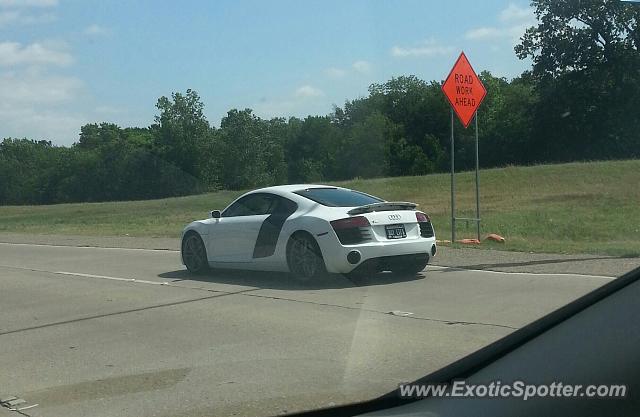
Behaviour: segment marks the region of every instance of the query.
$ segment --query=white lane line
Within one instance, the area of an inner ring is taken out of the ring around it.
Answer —
[[[71,276],[90,278],[104,279],[116,281],[120,281],[140,283],[144,284],[159,285],[169,285],[169,283],[164,282],[160,282],[130,278],[113,277],[109,276],[98,275],[81,273],[61,271],[56,271],[52,274]]]
[[[158,252],[179,252],[179,249],[157,249],[135,248],[108,247],[91,246],[89,245],[85,246],[67,245],[40,244],[26,243],[20,243],[0,242],[0,245],[17,246],[49,247],[58,248],[90,249],[120,250],[129,251],[135,251]]]
[[[194,290],[221,293],[227,293],[232,294],[233,292],[217,289],[195,286],[180,285],[172,282],[162,282],[139,279],[107,276],[74,272],[60,271],[53,272],[45,271],[39,271],[42,272],[46,272],[57,275],[84,278],[103,279],[107,280],[125,282],[129,282],[139,284],[156,285],[189,290]],[[246,290],[255,290],[258,288],[252,287]],[[182,279],[180,283],[184,282]]]
[[[427,269],[433,268],[434,269],[448,269],[464,271],[484,273],[494,274],[515,275],[522,275],[543,276],[552,277],[556,276],[567,277],[567,276],[574,277],[582,277],[599,278],[611,280],[618,278],[619,277],[611,276],[594,275],[571,273],[543,273],[523,272],[511,271],[513,272],[487,270],[471,269],[460,267],[446,266],[428,265]]]
[[[176,284],[175,281],[164,281],[162,282],[131,278],[116,277],[84,273],[63,271],[53,271],[4,265],[0,265],[0,268],[19,270],[65,276],[72,277],[102,279],[114,281],[135,283],[151,285],[157,285],[190,290],[195,290],[222,293],[232,293],[228,291],[195,286],[197,287]],[[185,280],[177,280],[181,284],[185,282]],[[249,287],[247,288],[258,289],[255,287]]]

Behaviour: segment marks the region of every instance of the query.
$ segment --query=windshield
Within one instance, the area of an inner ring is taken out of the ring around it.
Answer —
[[[357,207],[370,204],[382,202],[383,200],[377,198],[360,192],[336,188],[313,188],[299,191],[295,193],[325,206],[334,207]]]
[[[297,1],[216,0],[208,1],[0,0],[0,411],[31,416],[159,417],[283,415],[373,400],[495,343],[568,304],[640,266],[640,2],[615,0]],[[635,320],[610,323],[622,336]],[[554,371],[559,382],[570,383],[566,366]],[[574,409],[560,397],[558,410]]]

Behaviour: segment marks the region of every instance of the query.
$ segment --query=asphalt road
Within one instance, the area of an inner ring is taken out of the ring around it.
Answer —
[[[199,278],[187,275],[176,251],[59,246],[0,243],[0,397],[16,396],[35,406],[21,412],[28,416],[189,416],[222,415],[254,416],[271,415],[368,399],[392,390],[399,383],[416,379],[472,352],[605,283],[612,278],[580,275],[510,273],[431,267],[415,278],[398,279],[384,273],[357,284],[337,275],[306,285],[293,282],[284,274],[219,271]]]
[[[516,252],[476,247],[470,248],[452,248],[441,244],[438,249],[438,255],[433,261],[438,266],[454,266],[469,269],[509,272],[527,272],[547,274],[563,273],[606,276],[619,276],[640,266],[640,257],[608,256],[589,254],[561,254]],[[167,238],[131,236],[96,236],[45,234],[32,234],[0,232],[0,243],[22,243],[51,245],[130,248],[177,250],[180,246],[180,238]]]

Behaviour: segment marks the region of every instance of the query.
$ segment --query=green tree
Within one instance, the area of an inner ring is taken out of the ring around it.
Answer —
[[[531,2],[538,20],[538,25],[528,29],[515,49],[517,56],[523,59],[530,56],[533,60],[533,72],[537,77],[548,76],[553,77],[577,71],[593,72],[601,70],[603,66],[613,69],[622,64],[636,63],[633,67],[618,67],[616,72],[622,74],[626,71],[638,72],[638,53],[640,46],[640,9],[634,5],[614,0],[534,0]]]
[[[204,105],[196,91],[188,89],[185,94],[173,93],[170,99],[164,96],[159,98],[156,106],[161,113],[155,118],[157,125],[153,129],[156,136],[155,142],[158,154],[166,160],[171,162],[188,174],[195,177],[200,177],[201,172],[205,170],[204,166],[210,163],[209,159],[203,157],[203,149],[207,148],[208,143],[211,139],[211,128],[204,114]]]
[[[79,141],[76,145],[83,149],[95,149],[100,147],[117,141],[121,139],[122,131],[117,125],[110,123],[94,123],[92,124],[87,124],[81,127]]]
[[[425,134],[429,133],[439,136],[446,136],[448,116],[448,107],[441,92],[440,84],[434,81],[430,83],[420,80],[415,75],[395,77],[383,84],[373,84],[369,89],[371,99],[379,103],[381,112],[393,122],[403,125],[406,137],[410,142],[420,145]]]
[[[534,153],[530,147],[533,125],[533,111],[536,107],[538,99],[533,81],[526,75],[509,81],[505,78],[494,77],[489,71],[482,71],[480,77],[487,90],[487,95],[478,112],[480,137],[480,163],[484,166],[500,166],[508,164],[519,164],[532,162],[531,157]],[[471,142],[476,138],[469,138]],[[476,143],[470,143],[473,147]]]
[[[532,4],[538,19],[538,25],[528,29],[515,49],[518,57],[533,59],[532,77],[535,81],[539,101],[534,113],[534,133],[529,147],[537,160],[565,160],[631,157],[640,155],[637,132],[640,128],[640,118],[637,110],[640,105],[640,9],[631,4],[613,0],[533,0]]]
[[[221,164],[221,173],[222,183],[225,187],[233,189],[241,189],[275,184],[284,180],[284,153],[280,135],[282,131],[281,121],[276,120],[268,122],[261,119],[254,115],[250,109],[241,110],[233,109],[222,119],[220,131],[220,151],[223,156]]]
[[[336,157],[339,150],[340,134],[341,132],[330,116],[309,116],[303,120],[293,118],[289,120],[289,131],[285,147],[285,157],[287,162],[288,176],[288,182],[295,183],[314,182],[340,178],[341,174],[338,170]]]
[[[342,175],[346,178],[360,177],[364,178],[381,177],[389,174],[389,141],[392,124],[386,117],[377,112],[368,116],[361,122],[354,123],[349,130],[348,135],[339,152],[338,159],[343,168]]]

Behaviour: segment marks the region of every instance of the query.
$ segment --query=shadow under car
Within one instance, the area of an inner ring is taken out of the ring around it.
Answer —
[[[424,278],[425,271],[412,275],[397,275],[389,272],[373,273],[355,277],[339,274],[326,274],[319,278],[307,281],[296,280],[287,272],[269,272],[242,270],[212,269],[206,273],[195,275],[184,269],[157,274],[160,278],[171,279],[175,282],[185,280],[198,281],[223,284],[240,285],[267,289],[290,290],[333,289],[386,285],[401,282],[416,281]]]

